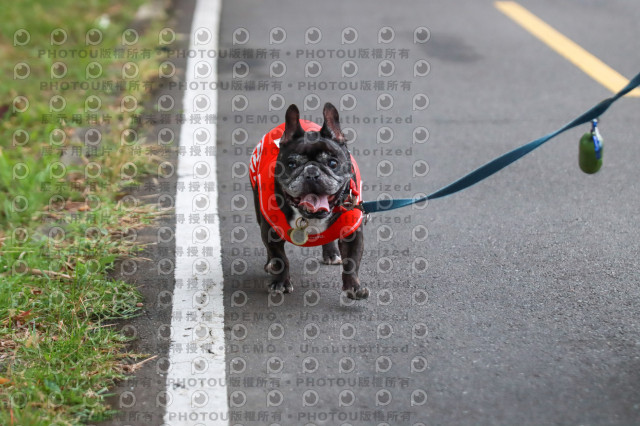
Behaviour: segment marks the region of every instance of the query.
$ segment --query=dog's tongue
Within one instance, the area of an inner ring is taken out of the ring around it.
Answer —
[[[326,195],[306,194],[308,195],[303,196],[299,204],[299,206],[306,208],[309,211],[314,213],[321,210],[330,211],[328,196]]]

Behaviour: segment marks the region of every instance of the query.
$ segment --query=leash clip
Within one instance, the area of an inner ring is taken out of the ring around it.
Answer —
[[[354,199],[351,188],[350,190],[349,188],[349,193],[348,195],[343,202],[342,205],[346,210],[352,210],[352,209],[357,206],[354,204]]]
[[[600,134],[599,130],[597,126],[598,122],[598,119],[592,119],[592,125],[591,134],[594,145],[595,153],[597,159],[601,159],[602,153],[602,138]]]
[[[351,189],[349,189],[349,193],[345,200],[342,204],[342,207],[349,211],[356,209],[360,209],[363,213],[363,225],[367,224],[370,218],[370,213],[365,213],[363,203],[361,200],[360,203],[356,204],[357,197],[354,197]]]

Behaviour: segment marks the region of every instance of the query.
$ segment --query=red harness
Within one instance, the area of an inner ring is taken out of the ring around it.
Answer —
[[[292,229],[283,212],[279,209],[275,194],[275,165],[279,150],[279,143],[285,128],[284,122],[267,133],[253,151],[250,162],[250,180],[253,188],[258,188],[260,209],[263,215],[281,238],[292,243],[288,233]],[[308,240],[301,246],[316,246],[326,244],[337,239],[343,239],[355,232],[362,222],[363,214],[361,210],[357,208],[348,209],[343,206],[337,206],[333,208],[333,213],[340,213],[336,220],[323,232],[316,234],[308,234]],[[350,191],[353,197],[352,201],[354,205],[360,204],[361,182],[360,173],[355,159],[351,155],[351,161],[355,177],[350,182]],[[299,120],[304,131],[320,131],[321,127],[317,124],[306,120]]]

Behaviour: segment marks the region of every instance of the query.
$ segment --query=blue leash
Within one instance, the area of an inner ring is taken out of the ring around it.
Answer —
[[[456,193],[473,185],[489,177],[537,148],[556,136],[579,125],[589,122],[604,114],[607,109],[617,100],[640,85],[640,74],[638,74],[621,90],[613,96],[602,101],[572,121],[555,131],[504,154],[448,185],[424,197],[407,199],[397,199],[363,202],[361,208],[365,214],[397,209],[428,200],[432,200]]]

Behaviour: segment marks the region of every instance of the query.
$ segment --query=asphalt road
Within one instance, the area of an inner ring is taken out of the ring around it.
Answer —
[[[269,304],[262,267],[265,261],[246,177],[234,177],[234,162],[247,162],[251,150],[264,133],[282,121],[287,104],[303,105],[309,94],[338,105],[346,93],[358,101],[353,111],[340,110],[344,123],[358,134],[351,148],[361,167],[367,201],[386,191],[397,198],[436,189],[505,151],[559,127],[611,93],[498,11],[490,1],[421,2],[325,2],[312,8],[304,1],[276,7],[269,2],[224,2],[220,28],[220,50],[256,51],[256,56],[219,59],[219,81],[240,82],[242,89],[219,92],[218,159],[222,229],[231,424],[333,425],[500,424],[637,424],[640,420],[640,293],[638,275],[638,244],[640,99],[624,99],[600,122],[607,150],[602,171],[593,177],[582,174],[577,165],[577,143],[586,128],[569,132],[485,182],[449,198],[433,201],[423,210],[407,209],[374,216],[365,229],[366,248],[360,277],[372,290],[372,298],[347,306],[341,304],[339,267],[316,265],[320,250],[289,247],[295,292]],[[640,37],[640,7],[631,1],[579,2],[523,1],[523,6],[629,78],[640,70],[635,43]],[[414,128],[425,126],[431,135],[426,143],[413,143]],[[426,94],[430,101],[426,110],[412,110],[414,95]],[[379,64],[388,58],[396,65],[392,76],[379,76]],[[414,63],[426,59],[431,69],[425,77],[414,76]],[[428,27],[431,38],[425,43],[414,43],[414,29]],[[236,95],[245,95],[249,106],[243,111],[232,111]],[[376,109],[382,93],[393,96],[393,108]],[[278,59],[287,67],[285,75],[269,77]],[[238,193],[250,199],[246,210],[235,211]],[[348,77],[353,67],[341,68],[347,59],[357,64],[357,76]],[[303,116],[321,117],[320,108],[303,112]],[[427,176],[414,176],[423,170],[420,159],[429,164]],[[311,77],[315,69],[314,60],[321,64],[321,76]],[[233,242],[244,235],[237,227],[247,228],[247,241]],[[359,49],[370,52],[370,58],[361,58]],[[255,90],[243,83],[255,80]]]
[[[365,228],[365,250],[360,278],[372,290],[369,300],[349,303],[340,296],[340,267],[319,264],[320,250],[287,247],[295,291],[281,299],[267,296],[264,251],[255,219],[246,167],[252,150],[264,133],[283,121],[287,104],[297,103],[304,117],[319,122],[324,101],[338,105],[363,177],[365,201],[386,193],[399,198],[435,190],[500,154],[561,126],[612,93],[497,10],[492,1],[448,2],[338,2],[277,4],[257,1],[224,2],[220,22],[217,159],[224,290],[227,378],[231,425],[387,425],[535,424],[629,425],[640,423],[640,296],[638,273],[640,189],[639,98],[621,99],[600,122],[605,145],[604,168],[595,176],[584,175],[577,166],[578,140],[588,127],[568,132],[488,180],[449,198],[433,201],[421,209],[409,208],[372,216]],[[636,40],[640,39],[640,6],[630,0],[544,2],[518,2],[628,78],[640,71]],[[126,418],[127,424],[160,424],[159,410],[146,419]],[[157,365],[141,371],[160,384]],[[428,107],[422,109],[422,94],[429,98]]]

